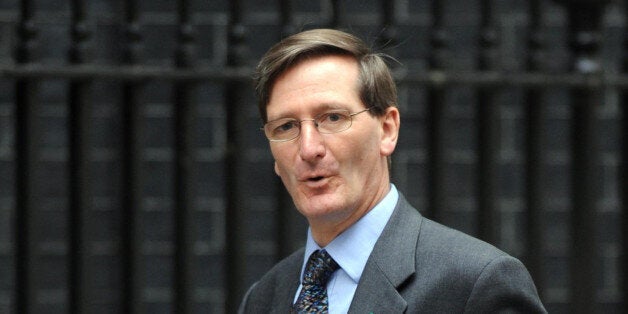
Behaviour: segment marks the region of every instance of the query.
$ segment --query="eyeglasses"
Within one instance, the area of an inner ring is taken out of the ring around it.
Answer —
[[[293,118],[283,118],[267,122],[264,126],[263,129],[267,138],[272,142],[281,142],[293,140],[300,135],[301,123],[305,121],[312,121],[319,132],[323,134],[329,134],[341,132],[350,128],[352,124],[352,117],[358,114],[368,111],[374,107],[369,107],[369,108],[353,113],[348,110],[341,109],[333,110],[323,113],[311,119],[298,120]]]

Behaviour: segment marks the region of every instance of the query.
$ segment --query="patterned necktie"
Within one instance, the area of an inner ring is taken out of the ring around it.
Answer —
[[[327,283],[333,272],[337,270],[339,266],[325,250],[316,250],[310,257],[307,263],[302,284],[302,289],[294,306],[294,310],[298,313],[328,313],[328,301],[326,287]]]

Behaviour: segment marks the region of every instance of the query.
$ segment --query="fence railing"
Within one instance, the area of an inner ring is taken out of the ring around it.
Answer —
[[[259,125],[250,82],[255,61],[273,42],[300,29],[321,26],[343,28],[369,38],[401,62],[393,70],[400,89],[402,140],[394,157],[393,182],[425,215],[488,241],[521,258],[529,268],[550,313],[620,312],[628,301],[628,224],[627,191],[628,41],[625,37],[628,7],[621,1],[353,1],[278,1],[273,7],[253,1],[198,2],[181,0],[167,4],[136,0],[110,4],[106,1],[38,1],[21,0],[0,9],[0,34],[10,34],[11,44],[0,45],[0,84],[6,88],[0,99],[0,213],[0,239],[0,313],[214,313],[233,312],[247,287],[274,263],[302,244],[305,226],[274,173],[264,137],[255,132]],[[162,10],[147,21],[146,9]]]

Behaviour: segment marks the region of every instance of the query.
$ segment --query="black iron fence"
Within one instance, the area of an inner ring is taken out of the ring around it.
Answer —
[[[233,313],[247,287],[279,259],[303,244],[305,226],[272,170],[272,159],[259,126],[250,78],[254,64],[267,48],[284,36],[309,27],[333,27],[352,31],[401,62],[393,65],[399,86],[402,118],[401,142],[393,158],[393,182],[424,215],[486,240],[523,260],[531,272],[546,306],[552,313],[620,313],[628,300],[627,276],[628,228],[626,197],[628,54],[628,8],[623,1],[552,0],[290,1],[281,1],[16,0],[0,3],[0,191],[0,313]]]

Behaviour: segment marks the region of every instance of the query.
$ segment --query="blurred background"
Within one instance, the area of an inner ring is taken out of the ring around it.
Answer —
[[[624,313],[628,301],[626,252],[628,248],[627,188],[628,6],[621,0],[272,0],[1,0],[0,7],[0,313],[234,313],[247,287],[279,260],[304,243],[306,226],[273,171],[273,161],[261,130],[250,77],[257,60],[273,44],[293,32],[322,26],[350,31],[400,62],[391,64],[397,80],[402,121],[401,140],[393,158],[392,179],[402,193],[426,216],[489,242],[524,261],[533,276],[544,304],[551,313]]]

